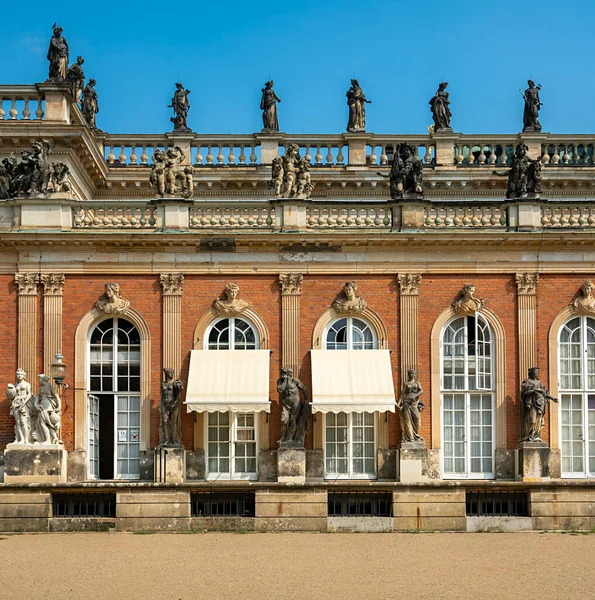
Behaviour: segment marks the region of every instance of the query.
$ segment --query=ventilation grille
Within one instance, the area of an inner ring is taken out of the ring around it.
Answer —
[[[472,517],[525,517],[529,516],[529,509],[528,492],[515,490],[511,491],[474,491],[468,490],[466,493],[466,515]]]
[[[391,517],[393,500],[391,492],[328,492],[328,516],[333,517]]]
[[[191,517],[255,517],[255,492],[201,492],[191,494]]]

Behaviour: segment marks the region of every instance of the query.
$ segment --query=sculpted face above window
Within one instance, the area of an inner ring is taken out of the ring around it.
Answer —
[[[345,282],[342,292],[333,303],[332,306],[337,313],[342,314],[361,314],[367,306],[366,302],[362,297],[357,295],[358,287],[355,282]]]
[[[126,312],[130,306],[130,302],[123,297],[120,292],[120,284],[113,282],[105,284],[105,292],[100,296],[95,305],[96,308],[100,311],[107,314],[122,314]]]
[[[213,302],[213,309],[217,315],[240,315],[250,306],[249,303],[239,298],[240,293],[240,289],[238,285],[234,283],[228,283],[225,288],[222,296]]]
[[[485,300],[475,298],[474,295],[476,290],[474,284],[465,284],[461,290],[457,299],[452,303],[452,307],[455,313],[459,315],[472,315],[479,311],[485,307]]]
[[[571,305],[575,311],[584,314],[595,314],[595,299],[593,296],[594,286],[591,281],[586,280],[581,287],[580,294]]]

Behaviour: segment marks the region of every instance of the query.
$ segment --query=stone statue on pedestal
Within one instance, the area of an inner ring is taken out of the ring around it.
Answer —
[[[371,103],[371,101],[367,100],[357,79],[351,79],[351,86],[346,94],[347,98],[347,102],[349,109],[349,117],[347,127],[347,131],[352,133],[359,132],[365,132],[365,103]]]
[[[404,382],[402,392],[397,405],[400,410],[400,419],[402,435],[402,442],[407,442],[411,443],[420,442],[424,443],[424,439],[419,435],[421,421],[420,414],[425,407],[424,402],[419,399],[423,393],[423,389],[417,378],[417,374],[415,370],[408,370],[408,380]]]
[[[167,106],[174,109],[175,117],[170,118],[170,120],[174,125],[174,131],[179,132],[191,132],[191,129],[187,125],[187,118],[190,107],[189,98],[190,90],[185,89],[181,82],[176,82],[176,90],[172,99],[172,104]]]
[[[429,102],[434,122],[434,131],[452,131],[450,124],[451,117],[449,94],[446,90],[449,82],[442,82],[434,96]]]
[[[66,79],[68,68],[69,48],[66,40],[62,35],[63,29],[54,23],[53,28],[53,32],[48,51],[47,58],[50,63],[49,68],[49,81],[65,81]]]
[[[390,194],[392,199],[401,199],[413,195],[417,198],[421,199],[424,195],[423,184],[423,164],[417,153],[415,146],[407,143],[400,143],[395,146],[391,168],[389,176],[390,182]],[[382,177],[388,177],[382,173],[377,172]]]
[[[557,403],[558,399],[551,396],[546,388],[543,386],[538,377],[539,371],[538,367],[529,368],[528,374],[528,378],[523,381],[521,385],[521,404],[524,412],[521,442],[542,442],[541,433],[544,423],[544,417],[547,406],[550,400]]]
[[[493,171],[494,174],[501,176],[508,176],[507,191],[506,195],[507,199],[524,198],[529,193],[539,196],[542,191],[542,168],[541,161],[537,159],[532,159],[527,156],[528,148],[525,144],[519,143],[516,147],[515,151],[511,158],[511,166],[509,170],[503,172]]]
[[[174,370],[170,368],[164,368],[164,380],[161,385],[160,414],[159,443],[160,447],[182,448],[181,435],[181,396],[184,386],[182,381],[178,379],[174,380]]]
[[[193,183],[193,166],[182,164],[185,159],[185,154],[178,145],[165,151],[156,148],[153,155],[153,163],[149,181],[151,185],[157,188],[157,192],[161,196],[164,194],[174,195],[178,194],[185,198],[190,198],[193,194],[194,190]]]
[[[536,85],[532,80],[528,80],[528,87],[524,92],[520,92],[524,100],[523,127],[523,132],[541,132],[542,127],[538,119],[538,114],[542,104],[540,101],[539,92],[541,85]]]
[[[32,444],[32,419],[31,414],[34,397],[29,383],[25,380],[26,374],[20,367],[16,372],[16,384],[9,384],[6,393],[7,398],[11,404],[10,413],[15,419],[15,444]]]
[[[308,401],[308,394],[306,388],[299,379],[293,377],[292,370],[288,368],[281,368],[281,376],[277,381],[277,390],[281,394],[282,412],[282,433],[279,442],[280,447],[304,448],[304,441],[308,431],[310,423],[310,411]],[[300,396],[300,390],[305,398],[302,403]]]
[[[82,114],[92,130],[97,130],[96,121],[96,115],[99,111],[98,104],[98,96],[95,87],[96,83],[95,79],[90,79],[83,91],[82,96]]]
[[[262,133],[270,133],[279,132],[279,126],[276,103],[282,100],[278,97],[273,89],[274,83],[272,80],[266,82],[265,86],[262,90],[262,97],[260,105],[260,109],[263,110],[263,126]]]
[[[305,199],[309,198],[314,187],[311,181],[310,172],[310,165],[308,159],[305,157],[300,158],[299,151],[299,146],[296,144],[288,144],[285,152],[282,157],[273,159],[272,164],[272,174],[271,179],[268,183],[269,187],[273,189],[276,197],[288,198]]]
[[[38,395],[33,404],[33,408],[36,415],[35,427],[33,437],[36,443],[54,445],[63,444],[59,437],[59,432],[61,424],[61,400],[50,381],[50,377],[41,373],[38,377],[39,386]]]
[[[81,97],[82,92],[85,86],[84,85],[85,77],[82,66],[84,63],[84,58],[78,55],[76,63],[73,63],[68,70],[66,78],[72,85],[73,95],[75,102],[79,102]]]

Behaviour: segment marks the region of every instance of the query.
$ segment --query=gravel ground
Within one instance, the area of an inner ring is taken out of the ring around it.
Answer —
[[[0,535],[0,600],[96,600],[120,599],[125,600],[282,599],[386,599],[390,598],[473,599],[482,598],[527,599],[593,598],[595,594],[595,534],[542,534],[538,532],[510,534],[381,534],[261,533],[147,534],[103,533]]]

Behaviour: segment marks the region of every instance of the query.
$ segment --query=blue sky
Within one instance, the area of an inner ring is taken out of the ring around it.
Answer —
[[[257,3],[248,1],[194,2],[44,2],[33,10],[16,11],[3,25],[2,83],[30,83],[47,78],[47,48],[54,20],[61,24],[70,47],[70,62],[80,53],[85,59],[85,75],[96,79],[99,102],[98,127],[112,133],[157,133],[171,130],[169,104],[178,79],[191,91],[189,125],[199,133],[248,133],[261,130],[260,95],[264,82],[272,77],[282,102],[279,108],[280,130],[292,133],[338,133],[346,130],[347,110],[345,95],[351,77],[356,77],[372,104],[367,106],[367,129],[376,133],[425,133],[432,120],[428,104],[440,81],[448,79],[454,130],[469,133],[517,133],[522,127],[522,99],[519,93],[530,76],[543,85],[541,120],[544,131],[555,133],[587,133],[595,130],[595,113],[591,106],[594,95],[592,30],[595,19],[595,4],[517,0],[513,2],[365,0],[278,2]]]

